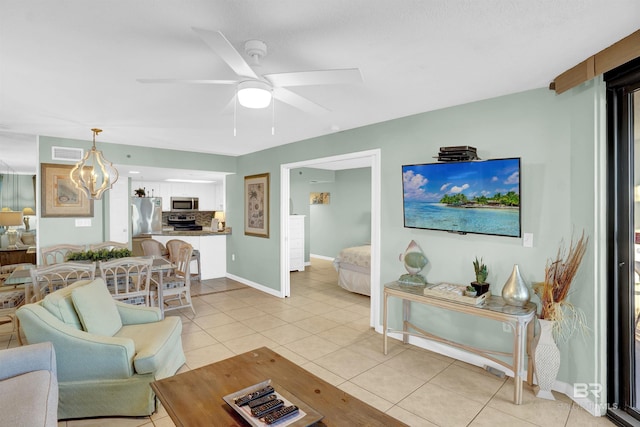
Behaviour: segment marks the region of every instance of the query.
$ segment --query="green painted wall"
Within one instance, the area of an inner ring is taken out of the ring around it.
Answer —
[[[489,278],[493,292],[499,294],[514,265],[518,264],[525,281],[532,283],[542,280],[547,259],[554,256],[562,238],[569,239],[574,230],[595,233],[596,211],[601,208],[594,184],[597,179],[597,153],[604,143],[600,130],[603,125],[603,82],[594,81],[559,96],[546,89],[539,89],[412,116],[277,147],[238,158],[237,175],[228,182],[229,221],[235,229],[242,226],[243,176],[266,172],[271,173],[271,233],[269,239],[250,237],[237,232],[230,237],[228,255],[236,254],[236,261],[228,260],[228,272],[277,290],[280,285],[279,215],[280,168],[282,164],[377,148],[381,148],[381,283],[396,280],[404,271],[398,257],[412,239],[420,244],[430,261],[424,272],[430,282],[446,281],[463,284],[473,280],[472,259],[482,256],[489,267]],[[523,232],[534,233],[534,248],[523,248],[521,239],[478,235],[454,235],[436,231],[407,229],[403,228],[400,165],[421,162],[432,162],[441,145],[474,145],[482,158],[522,157],[521,183]],[[602,310],[604,299],[594,299],[601,286],[599,273],[604,267],[603,260],[597,258],[597,245],[592,244],[571,297],[586,312],[588,326],[595,334],[585,342],[576,337],[562,349],[563,364],[558,379],[567,382],[605,382],[596,366],[605,352],[597,339],[601,335],[598,311]],[[416,307],[413,314],[432,330],[462,341],[510,349],[511,337],[491,321],[479,322],[462,315]],[[390,308],[399,320],[399,304]]]
[[[335,257],[343,247],[360,245],[370,242],[371,228],[371,168],[360,168],[347,170],[333,171],[310,168],[299,168],[291,171],[290,186],[291,205],[293,214],[305,215],[305,261],[309,261],[311,254]],[[309,192],[330,192],[330,203],[325,205],[309,205]]]

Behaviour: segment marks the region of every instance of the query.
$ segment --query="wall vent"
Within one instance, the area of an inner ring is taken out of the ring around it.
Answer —
[[[61,160],[66,161],[79,162],[83,158],[83,154],[84,150],[80,148],[61,147],[53,146],[51,155],[53,160]]]

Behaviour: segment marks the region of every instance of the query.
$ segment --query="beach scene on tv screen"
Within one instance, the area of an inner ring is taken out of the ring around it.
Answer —
[[[440,163],[403,166],[404,217],[405,227],[520,237],[520,162],[518,158],[481,161]]]

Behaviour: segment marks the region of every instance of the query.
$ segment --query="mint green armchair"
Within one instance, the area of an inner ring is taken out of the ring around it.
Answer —
[[[111,298],[102,278],[91,281],[81,281],[48,295],[40,302],[23,306],[16,312],[22,330],[28,343],[51,341],[56,351],[59,388],[59,402],[58,415],[60,419],[113,416],[143,416],[152,414],[156,408],[155,396],[150,387],[152,381],[173,375],[185,362],[181,339],[182,324],[179,317],[167,317],[162,320],[159,308],[134,306],[115,301]]]

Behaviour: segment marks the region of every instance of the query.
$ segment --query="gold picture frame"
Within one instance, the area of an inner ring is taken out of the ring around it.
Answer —
[[[269,193],[270,173],[264,173],[256,175],[245,176],[244,180],[245,210],[244,215],[245,219],[244,226],[244,234],[257,237],[269,238]]]
[[[53,164],[43,163],[41,166],[41,217],[93,217],[93,200],[88,199],[85,193],[76,187],[71,180],[70,173],[74,165]]]

